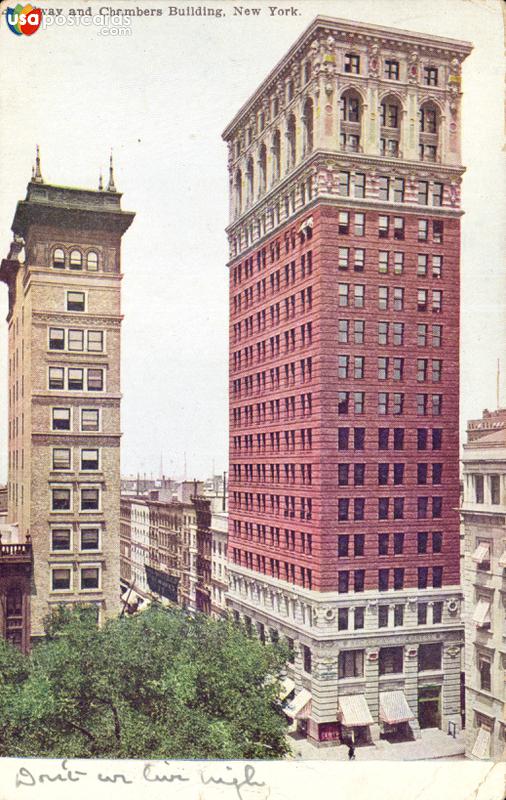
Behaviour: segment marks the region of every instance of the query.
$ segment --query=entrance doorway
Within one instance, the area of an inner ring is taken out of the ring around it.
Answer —
[[[419,724],[421,729],[432,728],[441,728],[441,686],[427,686],[425,687],[419,687],[418,706],[418,716]]]

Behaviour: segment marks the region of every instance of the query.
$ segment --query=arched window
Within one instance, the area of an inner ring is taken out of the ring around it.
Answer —
[[[276,129],[273,136],[272,146],[273,164],[273,176],[274,180],[280,179],[281,169],[281,138],[280,133],[278,129]]]
[[[380,151],[381,155],[391,157],[398,157],[399,153],[401,137],[401,130],[402,108],[399,101],[395,97],[389,96],[383,99],[380,109],[380,120],[381,124],[380,141]]]
[[[362,102],[358,93],[352,90],[348,90],[341,95],[340,104],[340,146],[342,150],[356,152],[360,150],[362,110]]]
[[[87,256],[87,267],[88,271],[98,271],[98,256],[96,252],[90,251]]]
[[[274,96],[273,100],[272,101],[272,112],[273,118],[277,116],[279,112],[279,100],[277,96]]]
[[[295,117],[293,114],[289,116],[287,131],[288,155],[288,169],[294,166],[296,162],[296,122]]]
[[[61,269],[65,268],[65,255],[63,249],[59,248],[56,248],[53,253],[53,267]]]
[[[313,147],[313,135],[314,123],[313,102],[309,97],[304,104],[303,118],[304,130],[304,150],[306,154],[312,151]]]
[[[78,270],[82,270],[82,255],[80,251],[75,249],[70,252],[70,259],[69,263],[70,269]]]
[[[236,210],[236,214],[240,215],[242,208],[242,173],[240,169],[237,169],[235,177],[235,192]]]
[[[267,180],[267,152],[265,144],[262,144],[260,149],[259,162],[259,168],[260,192],[265,192],[266,188]]]
[[[311,78],[311,72],[312,74],[311,66],[311,62],[307,61],[304,65],[304,84],[308,83]]]
[[[421,106],[419,113],[419,158],[423,161],[436,161],[438,157],[439,135],[440,121],[438,109],[432,102],[428,101]]]
[[[247,164],[247,202],[250,203],[253,201],[254,193],[254,170],[253,159],[250,157]]]

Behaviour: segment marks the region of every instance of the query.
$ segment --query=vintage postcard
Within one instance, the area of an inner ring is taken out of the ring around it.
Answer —
[[[327,795],[504,800],[506,767],[506,357],[504,4],[497,0],[307,0],[273,5],[269,1],[120,0],[112,3],[61,0],[57,3],[0,3],[0,221],[0,799],[111,796],[211,800],[265,800]]]

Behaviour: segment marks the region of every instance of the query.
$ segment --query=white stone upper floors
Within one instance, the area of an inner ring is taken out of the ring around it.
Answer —
[[[318,16],[238,112],[222,135],[229,145],[230,205],[231,224],[238,219],[318,151],[389,161],[421,162],[430,167],[437,165],[461,167],[460,137],[461,65],[472,49],[471,43]]]

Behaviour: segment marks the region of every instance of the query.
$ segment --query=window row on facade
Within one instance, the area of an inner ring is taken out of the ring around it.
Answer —
[[[381,451],[392,449],[398,451],[414,447],[419,451],[431,450],[441,450],[443,443],[443,428],[418,428],[414,431],[399,427],[394,428],[382,427],[377,429],[370,429],[367,439],[367,449],[371,450],[375,448]],[[234,452],[264,453],[268,446],[271,452],[280,452],[283,440],[285,451],[295,450],[296,430],[283,432],[279,431],[264,432],[232,437],[232,448]],[[366,445],[366,427],[339,427],[337,435],[338,450],[364,450]],[[303,440],[309,442],[309,437]]]
[[[105,331],[101,330],[84,329],[53,327],[49,327],[48,332],[48,350],[76,352],[83,352],[102,353],[105,349]]]
[[[391,496],[374,498],[358,497],[339,497],[337,501],[337,522],[363,521],[367,519],[390,520],[419,519],[439,519],[444,516],[443,497],[439,495],[435,496],[424,495],[416,497]],[[232,494],[232,510],[250,512],[267,513],[288,518],[312,519],[312,509],[313,503],[311,498],[285,495],[266,494],[261,492],[242,492],[234,490]]]
[[[380,462],[376,465],[370,462],[366,463],[356,462],[352,464],[340,462],[338,466],[338,486],[355,486],[374,485],[404,485],[404,483],[413,483],[416,477],[416,485],[441,485],[443,481],[443,464],[439,462],[424,462],[413,464]],[[291,463],[231,463],[231,472],[230,477],[234,484],[243,482],[274,483],[283,483],[304,485],[312,483],[313,467],[311,463]]]
[[[54,407],[51,410],[51,429],[54,431],[76,431],[85,433],[90,432],[99,432],[101,429],[101,410],[97,408]]]
[[[99,448],[79,448],[75,454],[72,448],[58,446],[51,448],[51,469],[57,471],[68,471],[95,472],[101,470],[101,452]]]
[[[101,368],[65,367],[58,367],[54,366],[48,368],[48,390],[76,391],[101,392],[105,391],[105,370]]]
[[[234,218],[238,217],[279,182],[282,176],[289,173],[301,161],[311,155],[314,149],[314,104],[310,96],[305,100],[303,113],[300,121],[295,112],[287,116],[285,132],[285,147],[282,146],[282,134],[279,128],[271,131],[268,139],[259,144],[256,156],[251,152],[233,174],[233,190]],[[355,153],[364,152],[364,100],[360,92],[354,89],[346,89],[341,96],[340,102],[338,151]],[[403,158],[403,143],[407,130],[403,122],[404,110],[401,102],[396,95],[386,95],[378,107],[380,127],[376,155],[391,158]],[[436,162],[441,160],[441,111],[433,101],[424,101],[421,106],[418,115],[418,159],[422,162]]]
[[[102,540],[103,532],[101,526],[80,525],[75,529],[70,525],[62,525],[56,526],[52,525],[50,532],[50,550],[53,552],[60,552],[71,553],[76,551],[85,553],[91,551],[100,551],[102,548]]]
[[[295,230],[285,234],[285,244],[282,252],[280,239],[270,243],[269,248],[264,247],[238,264],[231,267],[231,280],[233,287],[239,285],[267,269],[267,253],[269,252],[271,266],[282,257],[297,248],[297,239]],[[413,225],[408,217],[405,232],[409,241],[442,244],[444,239],[444,221],[437,219],[430,220],[418,218]],[[340,210],[338,214],[337,234],[341,236],[349,234],[360,237],[370,234],[370,225],[367,221],[367,212]],[[294,260],[280,269],[279,282],[284,281],[285,285],[294,280],[297,273],[301,279],[312,273],[312,249],[300,256],[298,269]],[[375,213],[373,225],[379,238],[388,238],[391,229],[396,239],[401,234],[401,223],[390,222],[390,215],[381,215],[381,226]],[[298,234],[300,245],[313,237],[308,235],[313,227],[305,227],[302,222],[302,231]],[[394,217],[394,219],[406,219],[403,217]],[[262,290],[257,288],[257,294]]]
[[[100,267],[98,254],[95,250],[84,251],[78,248],[70,248],[56,247],[52,252],[52,260],[51,258],[52,267],[56,269],[67,269],[79,271],[85,269],[89,272],[98,272]]]
[[[97,590],[101,590],[102,569],[100,565],[79,565],[77,571],[77,577],[74,576],[74,570],[72,566],[57,564],[50,564],[50,590],[53,592],[68,592]]]
[[[50,512],[56,512],[63,513],[75,511],[87,513],[90,512],[100,512],[102,509],[102,503],[103,487],[100,485],[95,486],[91,485],[80,486],[74,491],[72,486],[66,484],[58,485],[52,484],[50,490]]]
[[[377,587],[380,592],[395,591],[401,591],[413,585],[412,581],[407,581],[407,571],[404,567],[393,568],[338,570],[337,575],[337,590],[339,594],[360,593],[366,591],[368,586]],[[231,555],[233,564],[294,584],[300,585],[304,588],[312,589],[313,573],[312,569],[246,550],[236,547],[231,547]],[[415,584],[418,589],[442,588],[444,576],[444,566],[421,566],[409,569],[410,575],[415,575]]]

